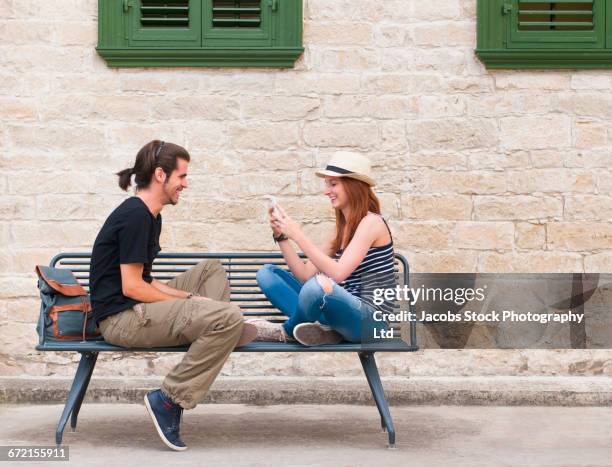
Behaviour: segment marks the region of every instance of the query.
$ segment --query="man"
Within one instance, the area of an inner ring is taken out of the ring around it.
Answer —
[[[183,409],[191,409],[201,401],[233,349],[252,340],[256,334],[254,326],[244,324],[240,308],[229,303],[229,283],[220,261],[204,261],[165,284],[151,277],[152,263],[160,250],[159,243],[162,222],[160,213],[166,204],[177,204],[182,190],[188,187],[187,173],[190,156],[185,149],[175,144],[154,140],[145,145],[138,153],[133,168],[119,172],[119,186],[126,191],[131,184],[131,176],[135,177],[136,195],[125,200],[110,214],[95,240],[91,261],[91,294],[94,317],[105,340],[112,344],[127,347],[148,348],[191,344],[182,361],[168,373],[161,388],[145,394],[145,405],[163,442],[173,450],[183,450],[187,448],[180,438],[180,424]]]

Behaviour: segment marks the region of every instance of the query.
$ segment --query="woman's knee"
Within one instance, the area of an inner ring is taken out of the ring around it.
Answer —
[[[278,266],[270,264],[266,264],[257,271],[256,276],[256,280],[259,285],[265,285],[269,283],[275,279],[275,270]]]
[[[301,304],[309,303],[313,301],[319,300],[332,291],[326,292],[323,286],[319,280],[317,276],[313,276],[305,282],[300,291],[298,299]]]

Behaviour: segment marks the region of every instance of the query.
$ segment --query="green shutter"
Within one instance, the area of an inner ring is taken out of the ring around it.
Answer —
[[[230,67],[274,67],[291,68],[303,52],[302,41],[302,0],[98,0],[99,22],[99,37],[97,51],[111,67],[201,66]]]
[[[506,15],[509,22],[508,48],[599,48],[603,48],[605,43],[605,0],[558,0],[554,2],[545,2],[533,0],[513,0],[511,9]]]
[[[127,12],[129,29],[128,34],[130,46],[201,47],[201,0],[127,0],[128,7]]]
[[[577,69],[582,68],[612,68],[612,0],[558,0],[554,2],[547,2],[532,0],[477,0],[477,44],[476,53],[488,68],[542,69],[553,68]]]
[[[262,2],[259,0],[212,0],[212,26],[217,28],[219,27],[239,29],[260,27],[262,14]]]
[[[244,47],[271,46],[273,42],[273,30],[279,14],[279,0],[203,0],[202,22],[203,32],[203,45],[215,47]]]

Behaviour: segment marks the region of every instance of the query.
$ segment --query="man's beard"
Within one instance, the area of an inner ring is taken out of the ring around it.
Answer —
[[[169,204],[176,205],[178,202],[178,195],[176,199],[176,201],[164,186],[164,194],[166,195],[166,199],[164,203],[162,204],[166,205]]]

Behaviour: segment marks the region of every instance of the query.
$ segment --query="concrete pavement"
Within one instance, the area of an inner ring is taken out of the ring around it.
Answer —
[[[65,432],[64,443],[70,446],[70,465],[93,466],[248,465],[252,466],[283,465],[348,465],[352,466],[421,465],[441,466],[508,465],[547,466],[587,465],[612,466],[612,407],[521,407],[445,406],[391,407],[398,435],[397,450],[386,450],[386,435],[380,431],[378,414],[374,406],[324,405],[275,405],[269,406],[205,404],[185,413],[182,432],[189,449],[180,453],[168,451],[158,438],[142,404],[86,404],[82,407],[77,433]],[[53,445],[54,429],[62,409],[62,405],[1,405],[0,445]],[[35,464],[21,462],[12,464],[22,466]]]

